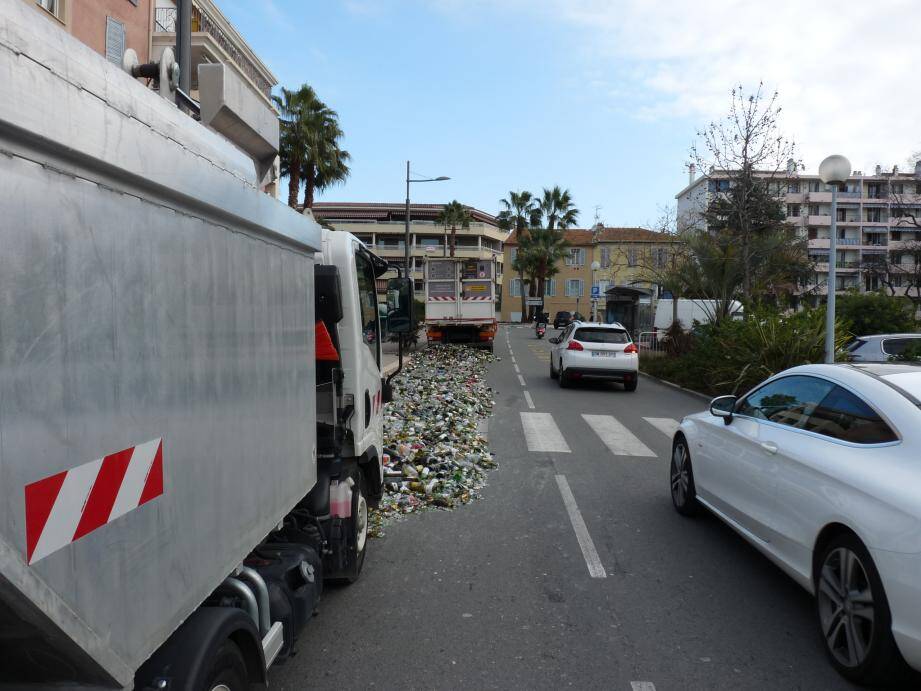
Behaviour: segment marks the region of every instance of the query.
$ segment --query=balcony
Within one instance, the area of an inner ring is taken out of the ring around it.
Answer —
[[[808,248],[823,248],[827,249],[830,245],[830,238],[814,238],[808,240]]]
[[[831,217],[828,215],[809,215],[807,218],[807,224],[810,226],[830,226]]]
[[[831,192],[823,192],[808,192],[808,199],[809,203],[831,203]]]
[[[856,246],[860,244],[859,238],[838,238],[836,244],[839,246]]]
[[[240,34],[209,0],[195,0],[192,9],[192,66],[193,89],[197,89],[197,65],[210,62],[218,62],[234,65],[244,77],[267,102],[271,102],[271,90],[275,82],[274,77],[255,55]],[[177,16],[177,9],[173,7],[158,7],[155,11],[155,21],[152,40],[158,54],[165,47],[174,47]]]

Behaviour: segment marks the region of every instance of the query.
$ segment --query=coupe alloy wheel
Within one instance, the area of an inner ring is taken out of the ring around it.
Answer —
[[[673,452],[671,468],[671,491],[673,500],[676,506],[682,506],[686,504],[689,488],[689,469],[687,447],[680,442],[675,445]]]
[[[818,606],[821,625],[828,649],[841,665],[852,668],[860,666],[867,658],[873,638],[876,618],[872,588],[865,568],[857,554],[845,547],[838,547],[828,553],[820,571],[818,594]]]

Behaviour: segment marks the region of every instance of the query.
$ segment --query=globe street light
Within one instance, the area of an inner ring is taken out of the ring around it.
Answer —
[[[410,174],[410,162],[407,160],[406,169],[406,190],[405,213],[405,236],[404,238],[405,250],[404,254],[406,275],[412,277],[415,281],[415,276],[410,274],[410,261],[411,257],[410,242],[410,183],[444,181],[451,179],[447,176],[441,176],[434,178],[425,178],[411,179]]]
[[[851,173],[851,165],[848,159],[841,155],[831,155],[823,160],[819,167],[819,176],[822,181],[832,187],[831,212],[827,301],[825,345],[825,362],[831,364],[835,362],[835,322],[837,227],[837,194],[839,186],[846,182]]]
[[[591,263],[592,293],[594,293],[595,281],[595,274],[601,267],[600,263],[596,260]],[[597,322],[597,298],[592,294],[592,315],[591,322]]]

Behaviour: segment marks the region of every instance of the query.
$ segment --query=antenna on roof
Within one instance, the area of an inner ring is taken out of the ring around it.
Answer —
[[[600,213],[599,213],[603,206],[599,205],[595,205],[594,210],[595,210],[594,219],[595,225],[598,225],[600,222]]]

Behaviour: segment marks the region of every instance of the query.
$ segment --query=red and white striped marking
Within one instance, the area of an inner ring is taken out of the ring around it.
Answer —
[[[431,296],[428,301],[456,301],[456,297],[446,296]]]
[[[492,301],[493,298],[490,296],[474,296],[470,297],[465,297],[463,301]]]
[[[148,442],[117,452],[27,485],[25,489],[27,560],[30,565],[163,494],[162,437]]]

